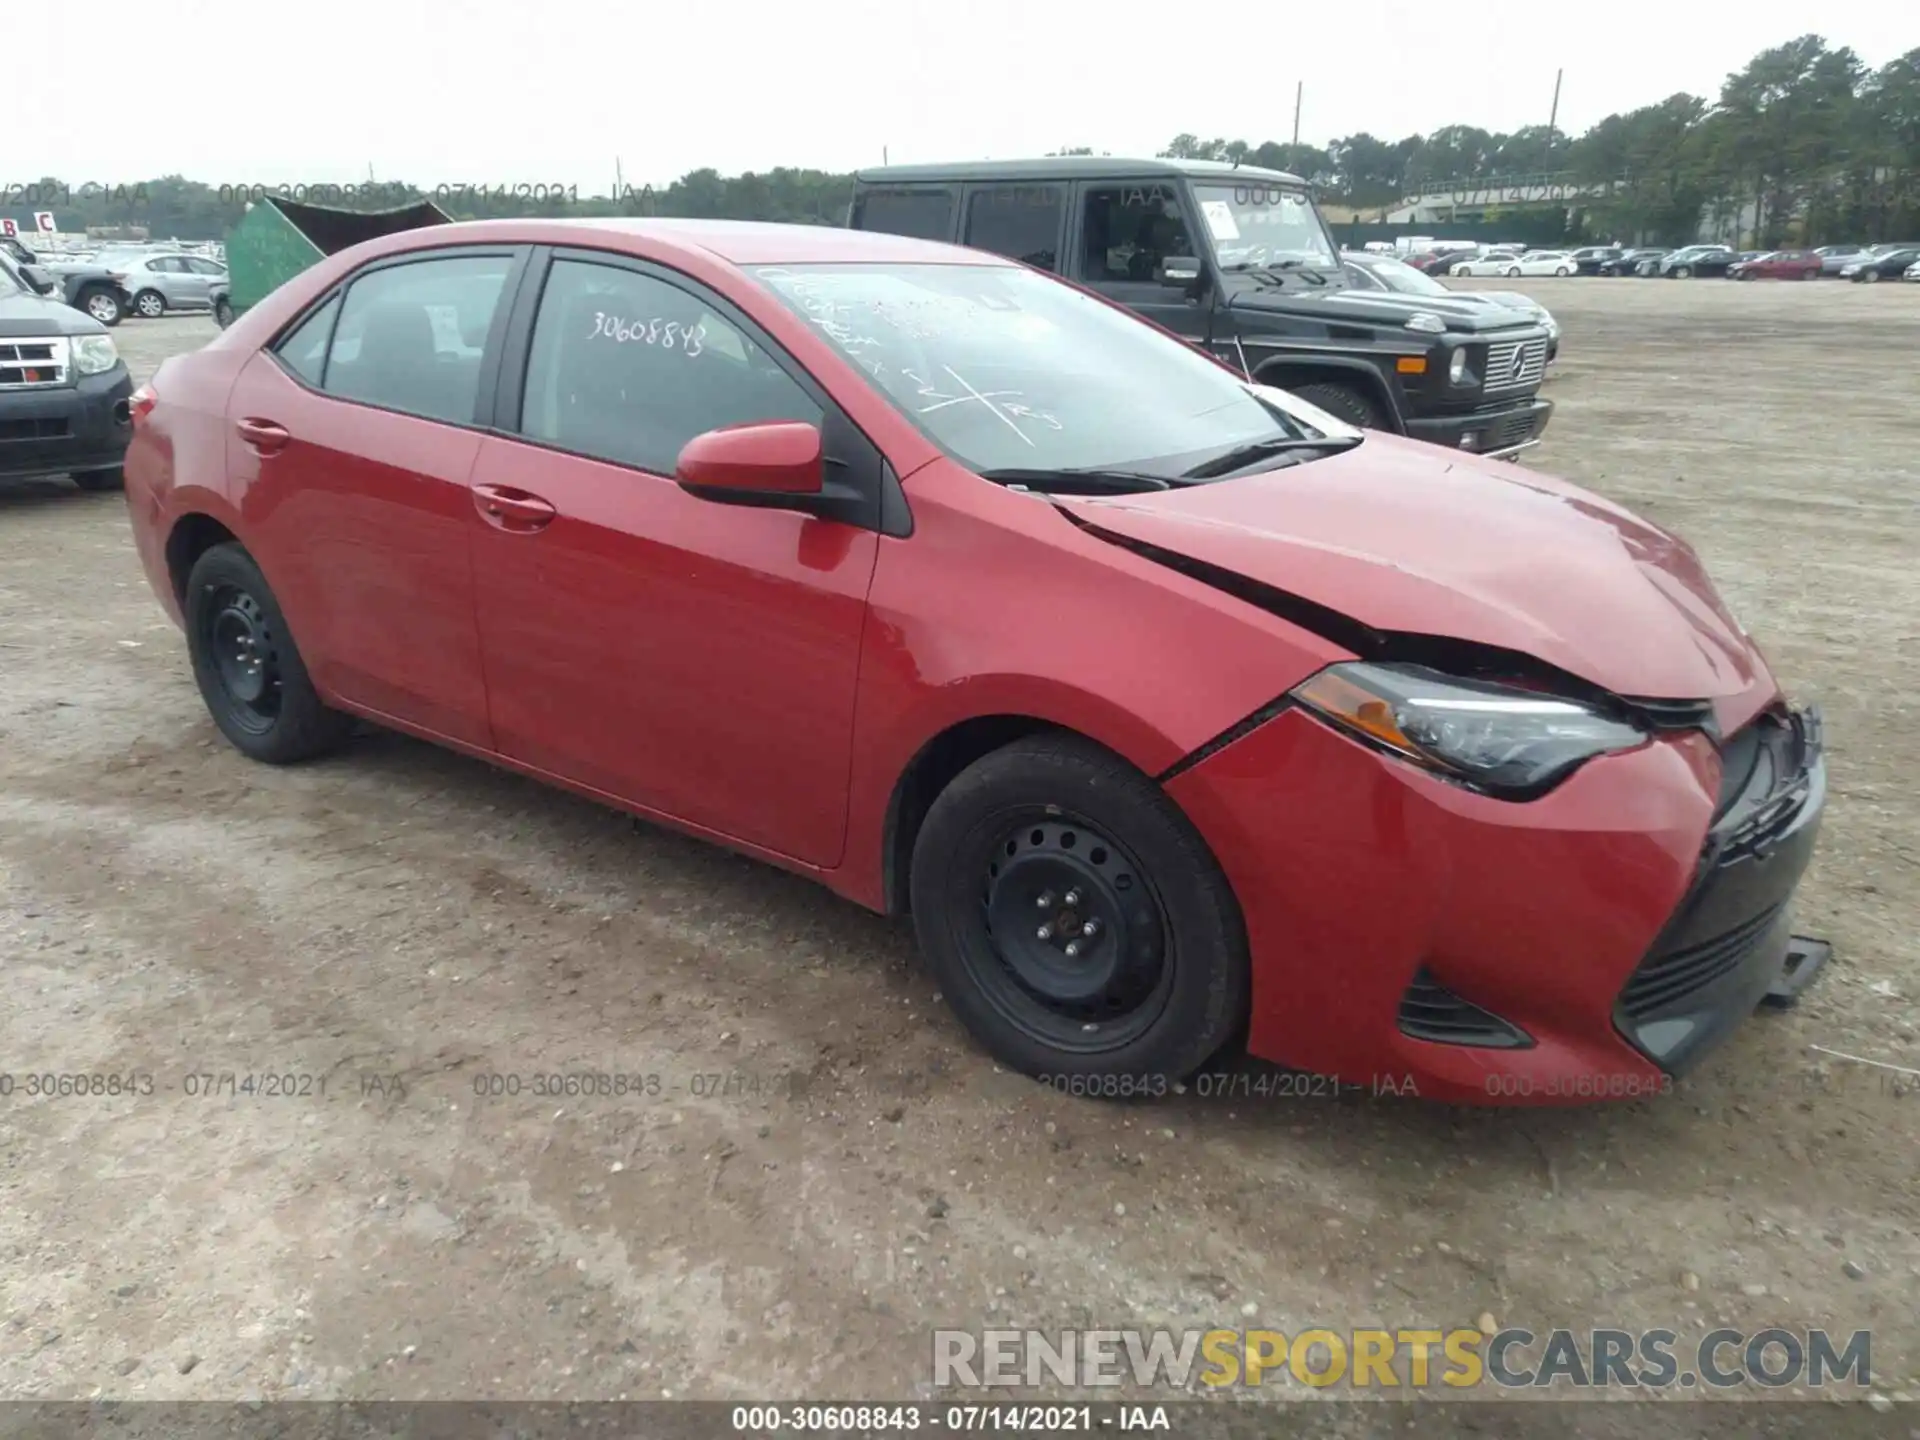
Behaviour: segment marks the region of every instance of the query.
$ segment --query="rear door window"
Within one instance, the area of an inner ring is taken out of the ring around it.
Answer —
[[[330,394],[382,408],[453,423],[470,424],[475,421],[480,373],[486,340],[513,260],[508,254],[487,254],[418,260],[376,269],[356,280],[347,291],[330,347],[322,385]]]
[[[927,240],[948,241],[952,238],[954,192],[948,187],[876,187],[862,191],[855,200],[852,228]]]
[[[1008,185],[976,188],[969,197],[963,244],[1019,260],[1054,273],[1059,270],[1059,247],[1066,214],[1065,188],[1058,185]]]

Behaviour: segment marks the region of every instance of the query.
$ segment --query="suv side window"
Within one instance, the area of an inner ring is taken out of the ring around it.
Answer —
[[[474,422],[484,347],[513,259],[503,253],[411,261],[376,269],[353,281],[346,293],[328,355],[322,387],[335,396],[426,418],[467,425]]]
[[[759,421],[797,420],[821,426],[824,411],[754,340],[720,317],[693,293],[653,276],[619,266],[563,259],[555,261],[545,282],[528,361],[520,431],[527,437],[568,451],[672,477],[680,450],[696,435],[725,426]]]
[[[954,192],[948,187],[889,187],[863,190],[855,199],[851,228],[914,238],[946,242],[951,239]]]
[[[1166,184],[1141,182],[1089,188],[1085,193],[1081,277],[1089,283],[1153,283],[1167,257],[1200,255],[1176,189]]]
[[[1058,272],[1060,236],[1065,216],[1065,189],[1058,185],[1006,185],[974,189],[969,198],[963,244],[1013,258],[1049,271]]]

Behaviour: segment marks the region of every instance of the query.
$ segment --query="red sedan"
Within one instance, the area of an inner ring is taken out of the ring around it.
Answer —
[[[1789,900],[1810,855],[1825,799],[1817,720],[1794,709],[1684,543],[1605,500],[1531,471],[1350,427],[1084,292],[994,255],[877,234],[731,223],[520,221],[436,227],[365,243],[318,264],[138,392],[126,487],[139,552],[219,729],[249,757],[293,763],[345,744],[356,716],[423,737],[814,877],[862,906],[912,914],[923,954],[960,1018],[1001,1061],[1076,1092],[1159,1094],[1241,1036],[1255,1055],[1359,1084],[1462,1100],[1568,1100],[1654,1093],[1786,982]]]
[[[1768,253],[1751,260],[1739,262],[1730,267],[1728,272],[1731,277],[1739,280],[1774,279],[1813,280],[1822,274],[1823,257],[1812,251],[1802,250],[1787,250]]]

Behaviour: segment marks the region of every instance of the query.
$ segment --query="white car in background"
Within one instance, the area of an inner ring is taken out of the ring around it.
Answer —
[[[1903,281],[1920,281],[1920,260],[1917,260],[1903,272]]]
[[[1525,252],[1507,262],[1506,267],[1492,272],[1512,278],[1524,276],[1570,276],[1578,273],[1578,263],[1569,251],[1536,250]]]
[[[1446,266],[1447,273],[1454,276],[1491,276],[1508,274],[1508,268],[1519,261],[1517,253],[1496,251],[1465,257]]]

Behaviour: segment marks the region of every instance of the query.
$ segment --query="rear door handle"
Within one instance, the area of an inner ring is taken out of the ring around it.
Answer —
[[[261,453],[272,453],[281,449],[290,441],[290,434],[285,428],[271,421],[254,418],[243,418],[236,423],[236,429],[243,440]]]
[[[473,486],[474,503],[484,518],[499,528],[521,531],[542,529],[556,517],[558,511],[551,503],[542,498],[514,488],[487,484]]]

